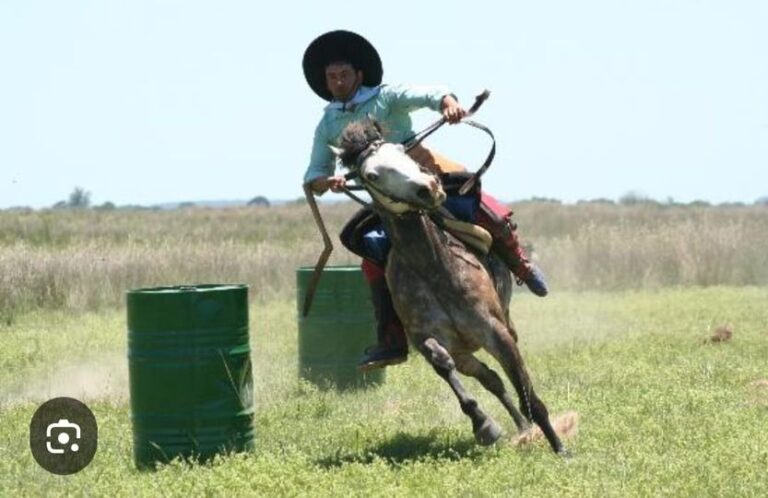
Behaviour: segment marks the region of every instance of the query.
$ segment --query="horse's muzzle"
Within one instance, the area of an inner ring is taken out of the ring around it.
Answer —
[[[441,205],[446,200],[446,195],[439,183],[432,178],[427,185],[419,187],[416,191],[416,196],[421,203],[426,207],[431,208],[435,208]]]
[[[419,188],[416,193],[417,197],[421,200],[425,202],[430,202],[432,199],[432,194],[428,187],[423,187]]]

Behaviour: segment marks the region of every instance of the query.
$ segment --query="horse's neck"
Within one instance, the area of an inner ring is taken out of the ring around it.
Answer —
[[[426,215],[417,215],[395,216],[383,214],[382,219],[392,244],[392,249],[398,255],[403,255],[402,259],[415,268],[438,268],[437,263],[445,263],[447,247],[447,235],[439,230]]]

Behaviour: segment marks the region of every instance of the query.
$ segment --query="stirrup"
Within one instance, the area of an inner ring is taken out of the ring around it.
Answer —
[[[390,348],[380,345],[374,345],[365,349],[364,355],[357,366],[358,370],[362,372],[366,372],[387,366],[399,364],[407,361],[408,353],[407,347],[403,349],[397,348]]]

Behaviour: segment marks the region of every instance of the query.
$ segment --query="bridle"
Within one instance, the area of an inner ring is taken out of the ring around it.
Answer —
[[[372,181],[366,175],[361,173],[365,161],[378,152],[382,145],[386,143],[384,140],[379,138],[372,141],[356,156],[351,167],[354,168],[345,177],[348,181],[355,178],[359,179],[362,185],[348,184],[345,185],[343,192],[351,198],[365,206],[371,205],[350,192],[353,190],[366,190],[377,203],[392,214],[396,215],[401,215],[410,212],[422,212],[428,209],[415,205],[411,202],[392,193],[385,192]],[[437,176],[423,168],[419,168],[425,173],[430,175],[439,184],[440,180]]]

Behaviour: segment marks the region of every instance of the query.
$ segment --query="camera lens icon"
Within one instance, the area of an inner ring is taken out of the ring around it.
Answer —
[[[46,448],[49,453],[56,454],[63,454],[67,449],[73,452],[79,451],[79,444],[75,441],[68,448],[67,445],[72,439],[71,434],[74,433],[74,438],[79,441],[81,438],[81,429],[78,424],[70,422],[66,419],[61,419],[56,422],[48,425],[46,431]],[[54,447],[50,439],[53,437],[60,447]]]
[[[30,423],[29,439],[32,456],[45,470],[58,475],[66,475],[78,472],[86,467],[92,460],[98,447],[98,428],[94,414],[85,404],[73,398],[59,397],[44,402],[35,412]]]

